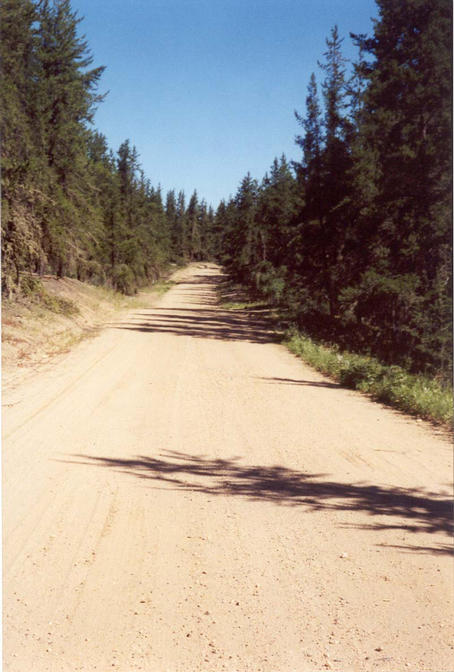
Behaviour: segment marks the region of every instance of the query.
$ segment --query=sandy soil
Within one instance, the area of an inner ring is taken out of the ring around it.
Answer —
[[[79,346],[57,364],[3,393],[4,669],[9,672],[86,671],[217,672],[402,671],[448,672],[454,670],[453,595],[451,545],[452,445],[426,424],[411,420],[327,381],[274,342],[265,328],[238,312],[226,312],[216,305],[214,288],[220,271],[212,265],[198,265],[178,274],[179,282],[153,308],[139,310]]]

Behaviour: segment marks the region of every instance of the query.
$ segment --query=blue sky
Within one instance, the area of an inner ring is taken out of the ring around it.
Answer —
[[[94,65],[106,65],[100,90],[110,92],[96,113],[95,124],[115,151],[127,137],[137,148],[142,166],[153,185],[161,184],[164,192],[172,188],[185,190],[188,198],[194,189],[215,207],[220,200],[234,194],[241,180],[248,171],[258,179],[262,178],[275,157],[285,153],[288,159],[299,159],[299,151],[293,140],[299,129],[293,114],[295,109],[304,114],[307,86],[311,72],[315,72],[320,83],[322,76],[316,60],[323,60],[325,40],[336,23],[344,40],[344,56],[356,58],[356,50],[351,43],[348,32],[372,32],[372,17],[378,16],[374,0],[72,0],[72,7],[84,19],[78,28],[86,37],[94,57]]]

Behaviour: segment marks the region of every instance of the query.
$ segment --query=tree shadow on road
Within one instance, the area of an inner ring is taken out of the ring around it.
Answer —
[[[218,287],[222,283],[226,281],[227,275],[220,273],[209,274],[201,274],[193,275],[189,278],[180,280],[175,283],[177,285],[206,285]]]
[[[376,530],[395,529],[413,532],[453,534],[453,504],[451,500],[436,493],[415,489],[384,487],[361,483],[353,484],[326,480],[326,474],[311,474],[279,466],[249,466],[240,463],[240,458],[216,459],[201,455],[190,455],[173,451],[166,451],[157,457],[141,456],[129,459],[77,455],[77,463],[101,466],[114,469],[141,479],[182,491],[188,491],[210,495],[235,496],[255,501],[265,501],[281,505],[296,506],[307,512],[326,511],[360,511],[377,518],[373,523],[356,526],[365,529]],[[448,553],[451,549],[447,546],[431,549],[437,553]]]
[[[342,389],[342,386],[338,383],[334,383],[327,381],[313,381],[301,379],[293,379],[277,377],[258,377],[257,379],[263,381],[268,384],[284,385],[303,386],[321,387],[329,389]]]
[[[237,311],[233,314],[219,309],[210,309],[202,308],[196,309],[182,308],[174,312],[169,308],[155,309],[149,313],[137,313],[137,317],[124,322],[110,325],[117,329],[123,329],[137,331],[145,333],[165,333],[182,336],[190,336],[199,338],[242,341],[254,343],[274,343],[280,341],[281,337],[275,333],[269,324],[262,318],[256,318],[248,311]]]

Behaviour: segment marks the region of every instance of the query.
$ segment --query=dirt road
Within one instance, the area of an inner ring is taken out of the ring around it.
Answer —
[[[453,596],[450,524],[452,446],[433,430],[327,381],[271,340],[269,334],[240,313],[227,312],[216,306],[214,287],[220,273],[216,267],[199,265],[179,274],[179,282],[154,308],[136,312],[76,349],[62,361],[3,395],[4,669],[9,672],[119,671],[180,672],[289,672],[393,670],[442,672],[454,670]]]

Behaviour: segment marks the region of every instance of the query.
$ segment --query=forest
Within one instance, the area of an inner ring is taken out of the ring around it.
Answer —
[[[141,168],[138,149],[127,139],[114,151],[93,124],[96,108],[104,100],[99,88],[104,67],[94,67],[89,45],[79,34],[80,19],[67,0],[3,0],[1,11],[2,259],[2,294],[9,298],[17,296],[30,273],[72,277],[130,294],[158,278],[169,264],[204,259],[218,261],[249,293],[281,311],[297,328],[319,340],[377,357],[386,364],[397,364],[408,370],[450,381],[452,365],[452,154],[451,64],[452,8],[450,0],[377,0],[378,16],[371,35],[349,35],[357,48],[357,60],[350,64],[342,53],[343,38],[334,26],[326,40],[326,48],[307,86],[307,96],[294,118],[299,160],[289,162],[284,155],[273,160],[268,173],[259,181],[248,173],[240,182],[236,195],[213,208],[195,192],[187,198],[184,191],[162,194],[158,183],[153,185]]]

